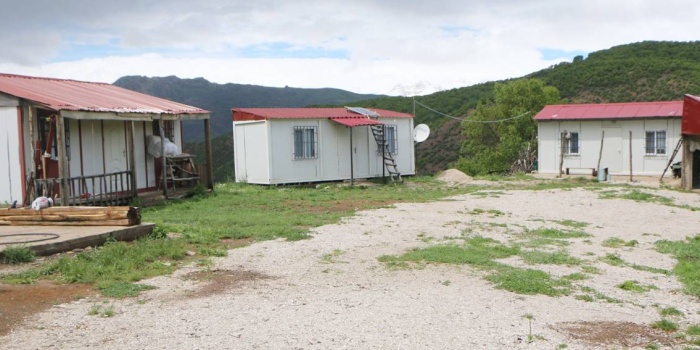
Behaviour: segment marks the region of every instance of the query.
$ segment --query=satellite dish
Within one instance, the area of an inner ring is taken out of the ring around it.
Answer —
[[[425,124],[419,124],[414,128],[413,133],[413,138],[416,143],[419,143],[424,141],[428,138],[430,134],[430,130],[428,126]]]

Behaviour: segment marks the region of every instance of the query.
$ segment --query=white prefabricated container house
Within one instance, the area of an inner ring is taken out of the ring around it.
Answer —
[[[610,176],[630,175],[651,176],[661,176],[668,165],[681,136],[681,118],[683,106],[683,101],[665,101],[660,102],[548,105],[533,118],[538,123],[538,172],[545,174],[569,174],[592,175],[598,173],[598,162],[601,169],[606,169]],[[681,160],[680,151],[673,159],[674,163]],[[670,170],[666,176],[672,176]]]
[[[396,181],[402,175],[415,175],[415,161],[413,131],[413,115],[392,111],[348,107],[340,108],[232,108],[235,175],[236,181],[258,184],[286,184],[361,179],[389,176]]]
[[[163,134],[182,150],[181,121],[189,119],[203,120],[205,131],[209,130],[209,111],[139,93],[108,84],[59,79],[33,77],[0,73],[0,121],[3,125],[0,136],[0,203],[18,202],[25,205],[38,195],[54,196],[62,205],[98,205],[127,203],[141,192],[157,189],[160,160],[147,152],[149,138]],[[206,185],[211,188],[210,170]]]

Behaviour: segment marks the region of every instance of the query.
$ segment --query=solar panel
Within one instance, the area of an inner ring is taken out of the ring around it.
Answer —
[[[374,111],[365,108],[359,107],[346,107],[346,109],[352,112],[368,117],[373,117],[375,118],[380,116],[379,114]]]

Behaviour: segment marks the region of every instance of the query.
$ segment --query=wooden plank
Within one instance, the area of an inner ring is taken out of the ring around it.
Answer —
[[[11,216],[31,216],[54,215],[98,215],[105,214],[115,216],[128,216],[132,211],[130,210],[49,210],[50,208],[37,211],[37,210],[25,208],[21,209],[10,209],[4,208],[0,210],[0,217]],[[133,210],[133,215],[138,215],[138,210]]]
[[[1,221],[0,225],[9,226],[131,226],[139,224],[141,222],[134,222],[128,219],[120,219],[118,220],[90,221],[84,221],[68,222],[60,221],[56,222],[46,221],[31,222],[23,221]]]

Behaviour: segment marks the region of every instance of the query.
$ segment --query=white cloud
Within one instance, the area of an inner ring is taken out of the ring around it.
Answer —
[[[0,7],[20,16],[4,16],[0,26],[6,48],[0,51],[0,72],[111,82],[124,75],[200,77],[219,83],[231,82],[275,86],[316,87],[336,87],[358,92],[398,94],[421,83],[425,86],[423,93],[523,75],[558,62],[544,60],[539,49],[590,52],[621,44],[646,40],[695,40],[700,28],[700,4],[686,0],[637,0],[569,2],[541,0],[407,1],[361,0],[292,1],[272,0],[248,1],[213,0],[194,2],[188,0],[95,2],[90,0],[67,0],[56,2],[37,0],[12,1],[0,0]],[[316,52],[347,52],[347,58],[285,58],[285,52],[272,52],[269,58],[245,59],[246,49],[253,47],[276,47],[270,44],[283,44],[285,50],[311,48]],[[448,30],[444,28],[463,28],[467,30]]]

